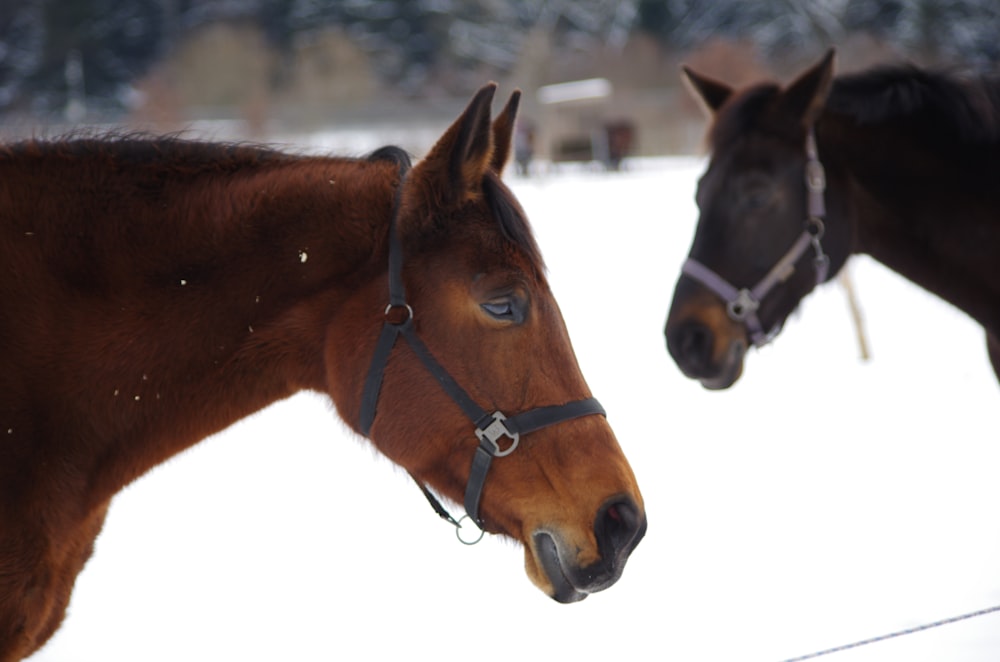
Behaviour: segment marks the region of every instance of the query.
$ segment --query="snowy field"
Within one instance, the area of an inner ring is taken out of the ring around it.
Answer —
[[[604,406],[643,489],[650,526],[618,585],[575,605],[557,605],[533,587],[523,572],[523,551],[496,537],[466,548],[432,511],[410,478],[349,433],[319,396],[299,395],[244,421],[154,471],[123,492],[114,503],[94,557],[81,575],[63,629],[32,662],[167,662],[375,660],[382,659],[775,661],[1000,604],[1000,389],[988,366],[982,332],[965,316],[865,258],[850,263],[873,351],[872,361],[860,362],[844,293],[836,284],[814,292],[774,344],[749,356],[743,380],[726,392],[709,392],[682,376],[666,353],[662,329],[676,277],[697,220],[692,191],[703,163],[695,158],[637,162],[623,175],[577,171],[509,181],[532,220],[585,375]],[[886,660],[979,662],[996,659],[1000,646],[1000,614],[994,614],[820,659],[842,662]]]

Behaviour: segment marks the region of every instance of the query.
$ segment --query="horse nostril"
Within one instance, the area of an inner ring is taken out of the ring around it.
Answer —
[[[695,375],[701,375],[710,363],[714,341],[714,333],[706,326],[696,321],[686,321],[667,335],[668,349],[680,367],[686,372]]]
[[[646,529],[646,521],[644,516],[631,498],[621,497],[610,501],[604,505],[598,515],[595,525],[595,533],[602,556],[607,560],[618,559],[624,560],[641,539]]]

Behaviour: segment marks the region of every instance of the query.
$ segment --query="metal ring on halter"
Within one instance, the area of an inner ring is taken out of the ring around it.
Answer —
[[[813,242],[819,242],[825,234],[825,225],[822,219],[815,216],[810,216],[806,222],[806,230],[811,236]]]
[[[727,301],[727,313],[732,320],[742,322],[751,315],[755,314],[760,304],[753,295],[749,289],[744,288],[738,291],[736,299]]]
[[[456,535],[459,541],[463,544],[470,546],[474,545],[481,541],[484,536],[485,531],[477,526],[472,518],[467,514],[458,519],[456,526]],[[463,538],[461,533],[463,528],[462,523],[467,519],[471,521],[474,527],[479,531],[479,535],[474,539],[467,539]]]
[[[391,303],[386,306],[384,313],[384,316],[388,316],[389,312],[394,308],[402,306],[406,308],[408,317],[399,322],[392,322],[392,324],[404,324],[407,320],[412,319],[414,315],[412,307],[408,304],[393,304]]]

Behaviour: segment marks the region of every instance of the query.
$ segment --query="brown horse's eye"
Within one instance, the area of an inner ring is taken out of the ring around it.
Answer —
[[[497,320],[518,324],[524,321],[524,314],[525,312],[523,302],[514,297],[504,297],[485,302],[481,304],[481,308],[491,317]]]

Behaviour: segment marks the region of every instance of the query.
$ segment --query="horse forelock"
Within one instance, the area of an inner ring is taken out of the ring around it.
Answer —
[[[767,111],[778,97],[780,90],[777,84],[765,83],[750,87],[733,95],[719,110],[709,131],[709,145],[713,151],[718,151],[726,147],[748,132],[761,126],[761,122]]]
[[[911,66],[877,67],[860,73],[841,76],[835,79],[826,107],[829,111],[846,115],[863,125],[877,124],[906,119],[926,128],[935,134],[964,142],[1000,143],[1000,79],[983,77],[970,77],[952,73],[928,71]]]
[[[504,238],[511,243],[524,251],[537,275],[541,277],[545,271],[544,263],[529,223],[522,208],[517,200],[496,174],[490,173],[483,179],[483,189],[486,200],[492,213],[498,224]]]

